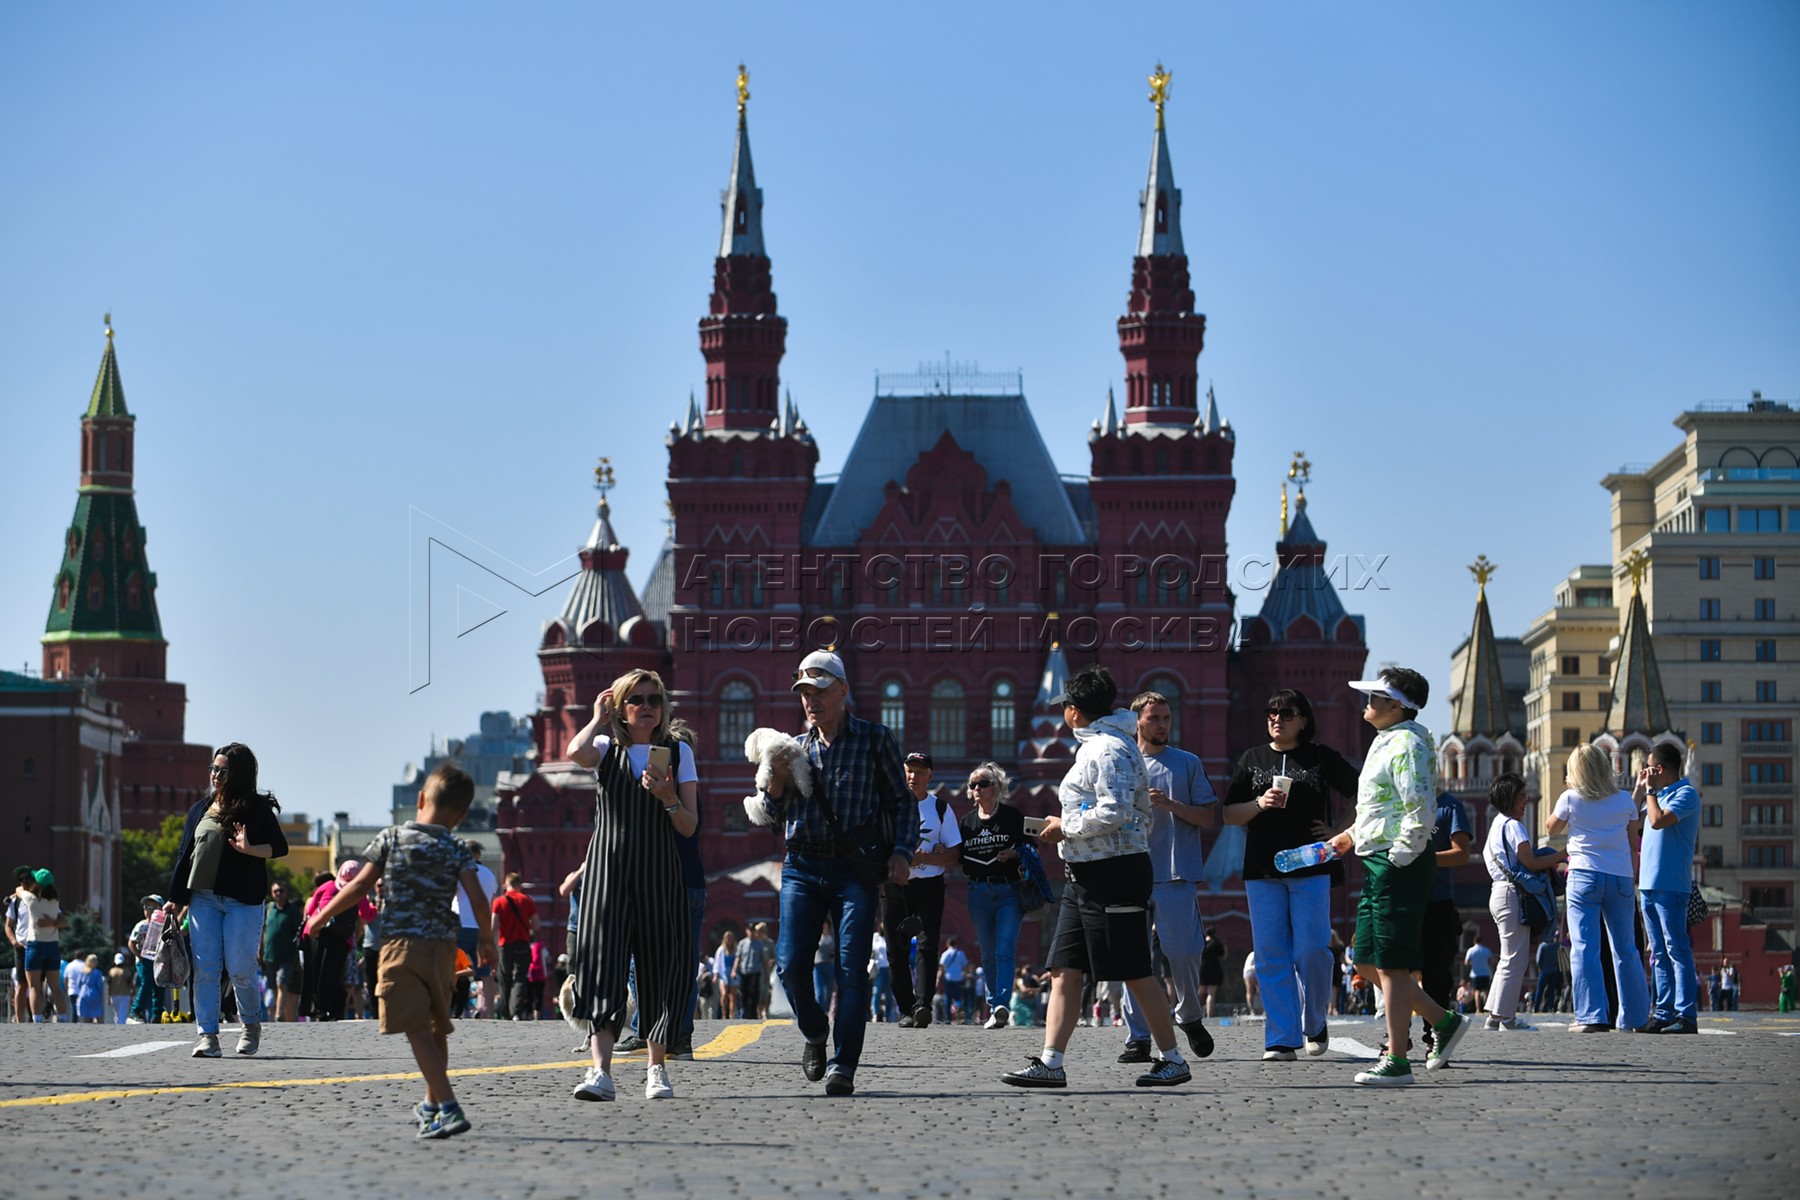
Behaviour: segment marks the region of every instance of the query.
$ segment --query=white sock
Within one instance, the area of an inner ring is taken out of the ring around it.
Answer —
[[[1060,1068],[1063,1064],[1063,1052],[1046,1046],[1040,1054],[1040,1059],[1047,1068],[1054,1069]]]
[[[1158,1048],[1158,1052],[1164,1061],[1174,1064],[1184,1064],[1185,1060],[1178,1048],[1172,1044],[1169,1048]]]

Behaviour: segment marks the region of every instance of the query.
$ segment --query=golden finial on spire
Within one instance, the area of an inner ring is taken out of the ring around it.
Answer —
[[[1468,567],[1478,584],[1478,595],[1485,595],[1485,583],[1497,572],[1497,565],[1488,561],[1484,554],[1478,556],[1476,562]]]
[[[750,98],[748,68],[740,62],[736,78],[737,102],[737,111],[741,118],[745,114],[747,102]]]
[[[1159,131],[1164,128],[1164,109],[1172,76],[1159,61],[1154,71],[1147,79],[1151,89],[1149,98],[1156,108],[1156,127]]]
[[[1288,473],[1288,478],[1294,480],[1297,485],[1297,503],[1304,500],[1304,488],[1310,481],[1311,462],[1307,459],[1304,450],[1295,451]]]
[[[1281,507],[1280,530],[1281,538],[1286,539],[1289,526],[1289,500],[1287,483],[1284,478],[1281,488]]]
[[[109,342],[113,339],[114,333],[110,312],[108,312],[103,317],[104,327],[104,333]]]
[[[1625,558],[1623,565],[1632,581],[1634,593],[1641,591],[1642,583],[1650,565],[1650,557],[1646,550],[1640,548]]]
[[[615,485],[615,478],[610,457],[602,456],[599,460],[599,464],[594,471],[595,485],[600,494],[600,504],[603,509],[607,506],[607,492]]]

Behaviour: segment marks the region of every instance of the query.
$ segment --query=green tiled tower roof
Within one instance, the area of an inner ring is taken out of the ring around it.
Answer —
[[[110,314],[108,314],[107,344],[86,413],[86,417],[111,417],[130,418],[117,364],[110,328]]]
[[[95,386],[83,419],[82,481],[72,522],[65,532],[60,566],[52,580],[53,593],[43,641],[119,639],[164,641],[155,597],[156,579],[145,557],[146,531],[139,521],[131,484],[130,443],[135,421],[126,406],[108,317],[106,345]]]

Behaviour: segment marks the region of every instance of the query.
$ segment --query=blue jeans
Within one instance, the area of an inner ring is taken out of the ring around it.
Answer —
[[[261,989],[257,970],[264,913],[261,904],[246,904],[206,890],[192,894],[189,904],[190,935],[193,961],[192,993],[196,1025],[201,1034],[218,1034],[221,1004],[221,973],[229,974],[236,997],[239,1019],[246,1024],[260,1024],[263,1020]]]
[[[825,963],[815,962],[813,969],[813,983],[815,998],[821,1009],[829,1013],[833,996],[836,990],[836,962]]]
[[[872,999],[871,1012],[872,1019],[884,1022],[894,1019],[889,1007],[890,999],[891,969],[887,967],[879,967],[874,971],[870,986]]]
[[[1333,961],[1329,915],[1330,876],[1321,875],[1296,878],[1246,880],[1245,891],[1251,922],[1256,975],[1265,1013],[1265,1048],[1301,1049],[1305,1037],[1325,1030],[1333,981]]]
[[[1010,1006],[1016,961],[1016,944],[1023,917],[1022,909],[1016,891],[1007,883],[969,881],[967,885],[967,908],[973,923],[985,971],[986,1001],[992,1011]]]
[[[1650,948],[1654,989],[1654,1015],[1663,1022],[1679,1019],[1692,1022],[1697,1019],[1698,989],[1687,917],[1688,891],[1655,890],[1640,892],[1641,905]]]
[[[153,963],[139,957],[135,962],[136,982],[131,1014],[148,1023],[160,1022],[164,1011],[163,990],[155,985],[153,975]]]
[[[862,882],[851,863],[842,857],[788,854],[784,861],[779,903],[780,931],[776,949],[776,968],[803,1038],[816,1044],[831,1038],[833,1045],[827,1071],[853,1077],[860,1058],[869,1011],[869,985],[867,968],[878,911],[878,888]],[[814,993],[812,969],[823,925],[829,917],[836,927],[838,1001],[835,1028]]]
[[[1195,884],[1177,880],[1154,884],[1149,918],[1169,969],[1169,980],[1174,986],[1176,997],[1172,1015],[1177,1025],[1203,1020],[1206,1008],[1200,994],[1204,926],[1198,910]],[[1134,993],[1126,989],[1122,1005],[1129,1041],[1151,1041],[1149,1027]]]
[[[1600,953],[1602,923],[1611,944],[1620,1011],[1619,1028],[1634,1029],[1648,1022],[1649,998],[1645,975],[1636,947],[1635,936],[1633,882],[1630,877],[1605,874],[1587,869],[1572,869],[1569,874],[1567,893],[1575,1022],[1581,1024],[1611,1024]]]

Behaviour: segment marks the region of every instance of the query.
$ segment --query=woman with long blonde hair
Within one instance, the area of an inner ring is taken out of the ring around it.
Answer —
[[[691,995],[695,959],[678,837],[692,835],[697,827],[697,777],[692,749],[670,733],[668,694],[658,673],[639,669],[626,672],[597,697],[592,720],[570,742],[567,753],[572,763],[595,770],[597,781],[595,830],[588,850],[570,964],[575,1019],[588,1022],[593,1065],[573,1092],[578,1099],[608,1102],[616,1097],[610,1061],[627,1013],[632,963],[637,962],[638,1029],[650,1057],[644,1094],[651,1100],[674,1096],[666,1065],[669,1043],[681,1033],[680,1007]]]
[[[1569,831],[1567,900],[1575,1019],[1571,1032],[1601,1032],[1615,1028],[1606,993],[1601,954],[1601,928],[1610,941],[1619,1007],[1619,1028],[1636,1031],[1649,1021],[1649,995],[1643,964],[1636,951],[1633,838],[1642,824],[1631,794],[1618,787],[1609,754],[1591,743],[1577,747],[1569,754],[1565,790],[1557,801],[1547,828],[1552,837]]]

